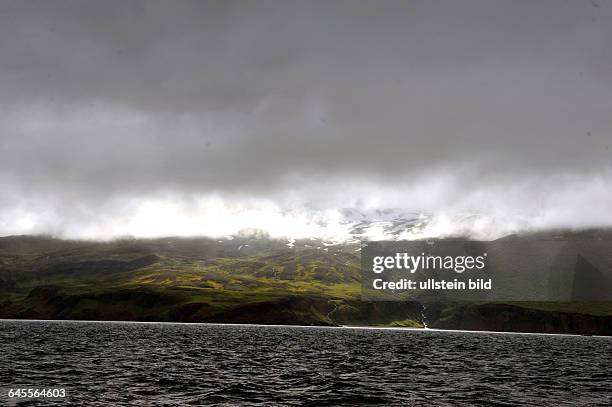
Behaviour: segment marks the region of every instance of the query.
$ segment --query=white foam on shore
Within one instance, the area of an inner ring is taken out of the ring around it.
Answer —
[[[196,322],[192,323],[182,322],[158,321],[118,321],[106,320],[102,321],[94,320],[69,320],[23,319],[0,319],[0,322],[34,322],[57,323],[90,323],[113,324],[144,324],[153,325],[157,324],[172,325],[199,326],[231,326],[283,328],[335,329],[356,330],[406,331],[416,333],[456,333],[510,335],[537,336],[560,336],[585,338],[586,337],[612,339],[612,336],[596,335],[587,335],[563,333],[547,333],[525,332],[497,331],[488,331],[448,329],[426,328],[390,327],[364,326],[346,326],[348,325],[337,326],[288,325],[274,324],[221,323],[212,323]]]

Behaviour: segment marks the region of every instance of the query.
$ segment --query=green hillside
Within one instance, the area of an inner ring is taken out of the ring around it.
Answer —
[[[290,248],[282,241],[251,239],[218,240],[201,238],[186,239],[122,240],[107,243],[68,241],[37,237],[10,237],[0,239],[0,317],[13,318],[107,319],[161,321],[273,323],[330,325],[345,324],[387,324],[419,317],[419,304],[367,304],[360,302],[359,256],[354,247],[319,248],[313,247]]]
[[[256,238],[215,239],[203,238],[126,239],[109,242],[68,241],[42,237],[16,236],[0,238],[0,318],[166,321],[320,325],[361,325],[423,327],[423,306],[415,302],[365,302],[360,299],[359,245],[325,245],[315,241],[303,241],[291,248],[284,241]],[[520,330],[606,333],[612,330],[612,305],[608,303],[517,303],[507,304],[427,304],[426,321],[432,327],[472,329]]]

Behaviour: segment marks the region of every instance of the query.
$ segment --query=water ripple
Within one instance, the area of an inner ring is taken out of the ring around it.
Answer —
[[[500,334],[402,330],[380,330],[212,325],[19,321],[0,321],[0,383],[4,386],[66,386],[71,402],[96,406],[117,405],[333,405],[455,405],[459,404],[508,406],[519,405],[609,405],[612,397],[612,339],[591,337],[504,335]],[[38,403],[49,405],[49,400]]]

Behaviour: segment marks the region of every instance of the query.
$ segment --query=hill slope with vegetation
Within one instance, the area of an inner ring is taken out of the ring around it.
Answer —
[[[357,244],[331,244],[310,240],[288,245],[285,241],[251,237],[218,240],[206,238],[127,239],[108,242],[73,241],[31,236],[0,237],[0,318],[205,322],[318,325],[354,325],[423,327],[424,320],[430,327],[487,330],[612,334],[612,305],[605,303],[428,304],[425,314],[423,305],[416,302],[367,302],[361,300],[360,259]]]

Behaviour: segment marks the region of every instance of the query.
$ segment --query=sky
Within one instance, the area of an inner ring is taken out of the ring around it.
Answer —
[[[462,234],[492,238],[511,232],[562,227],[577,228],[612,226],[612,51],[612,3],[599,0],[431,1],[176,1],[5,0],[0,7],[0,235],[45,234],[70,238],[107,239],[119,236],[228,235],[245,230],[260,230],[277,237],[344,237],[342,208],[354,208],[366,213],[389,208],[428,214],[433,225],[430,234]]]

